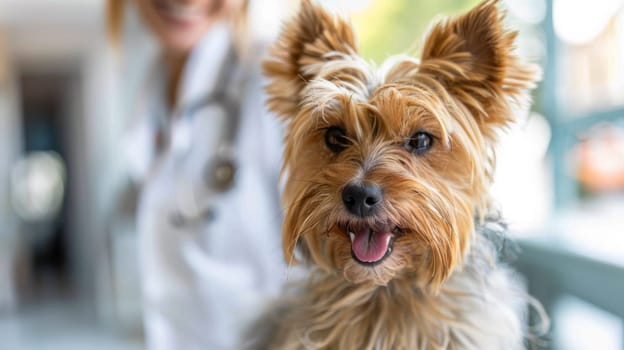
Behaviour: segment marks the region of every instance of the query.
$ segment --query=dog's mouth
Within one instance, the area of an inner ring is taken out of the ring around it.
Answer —
[[[371,225],[367,223],[348,222],[340,226],[348,236],[351,242],[351,250],[353,258],[361,264],[370,266],[375,265],[380,263],[391,254],[394,240],[402,233],[402,229],[396,225],[384,224],[379,224]]]

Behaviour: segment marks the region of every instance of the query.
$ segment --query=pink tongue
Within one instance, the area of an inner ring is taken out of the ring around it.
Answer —
[[[381,260],[385,255],[388,249],[392,234],[389,232],[373,232],[369,229],[365,229],[358,232],[354,232],[354,237],[352,241],[352,249],[358,260],[369,263]]]

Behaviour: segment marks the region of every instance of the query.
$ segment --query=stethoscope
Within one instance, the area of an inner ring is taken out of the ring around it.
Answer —
[[[224,111],[225,119],[225,125],[213,157],[208,160],[201,170],[200,185],[204,187],[213,193],[226,193],[234,187],[238,169],[235,151],[236,142],[240,121],[241,102],[236,90],[244,85],[243,79],[246,75],[237,70],[239,66],[238,59],[234,48],[230,47],[223,66],[219,71],[214,90],[203,98],[186,108],[183,117],[191,119],[202,109],[211,106],[220,108]],[[179,207],[174,209],[169,216],[170,223],[177,228],[182,228],[214,219],[215,214],[212,206],[205,206],[200,203],[196,203],[197,210],[193,213],[186,213]]]

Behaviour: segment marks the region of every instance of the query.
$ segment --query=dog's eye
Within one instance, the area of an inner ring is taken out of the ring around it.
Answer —
[[[420,131],[413,134],[407,142],[406,147],[409,151],[420,155],[424,153],[430,149],[433,143],[433,138],[430,134],[425,132]]]
[[[349,143],[348,138],[346,137],[344,129],[334,126],[330,126],[332,127],[327,128],[325,132],[325,142],[327,146],[331,151],[335,153],[339,153],[347,147]]]

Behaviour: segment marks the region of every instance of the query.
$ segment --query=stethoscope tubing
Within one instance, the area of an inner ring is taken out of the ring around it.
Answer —
[[[213,157],[207,161],[202,170],[200,186],[208,189],[213,193],[225,193],[234,187],[238,170],[238,165],[236,154],[236,144],[241,118],[241,104],[240,91],[244,84],[245,72],[238,71],[241,67],[234,47],[230,47],[228,55],[218,77],[215,90],[184,110],[183,118],[191,119],[203,109],[213,105],[220,107],[225,113],[225,125]],[[171,214],[169,220],[172,225],[178,228],[189,227],[206,221],[214,220],[215,214],[211,205],[202,205],[202,201],[193,195],[193,199],[198,205],[194,206],[199,209],[194,213],[184,213],[179,206]]]

